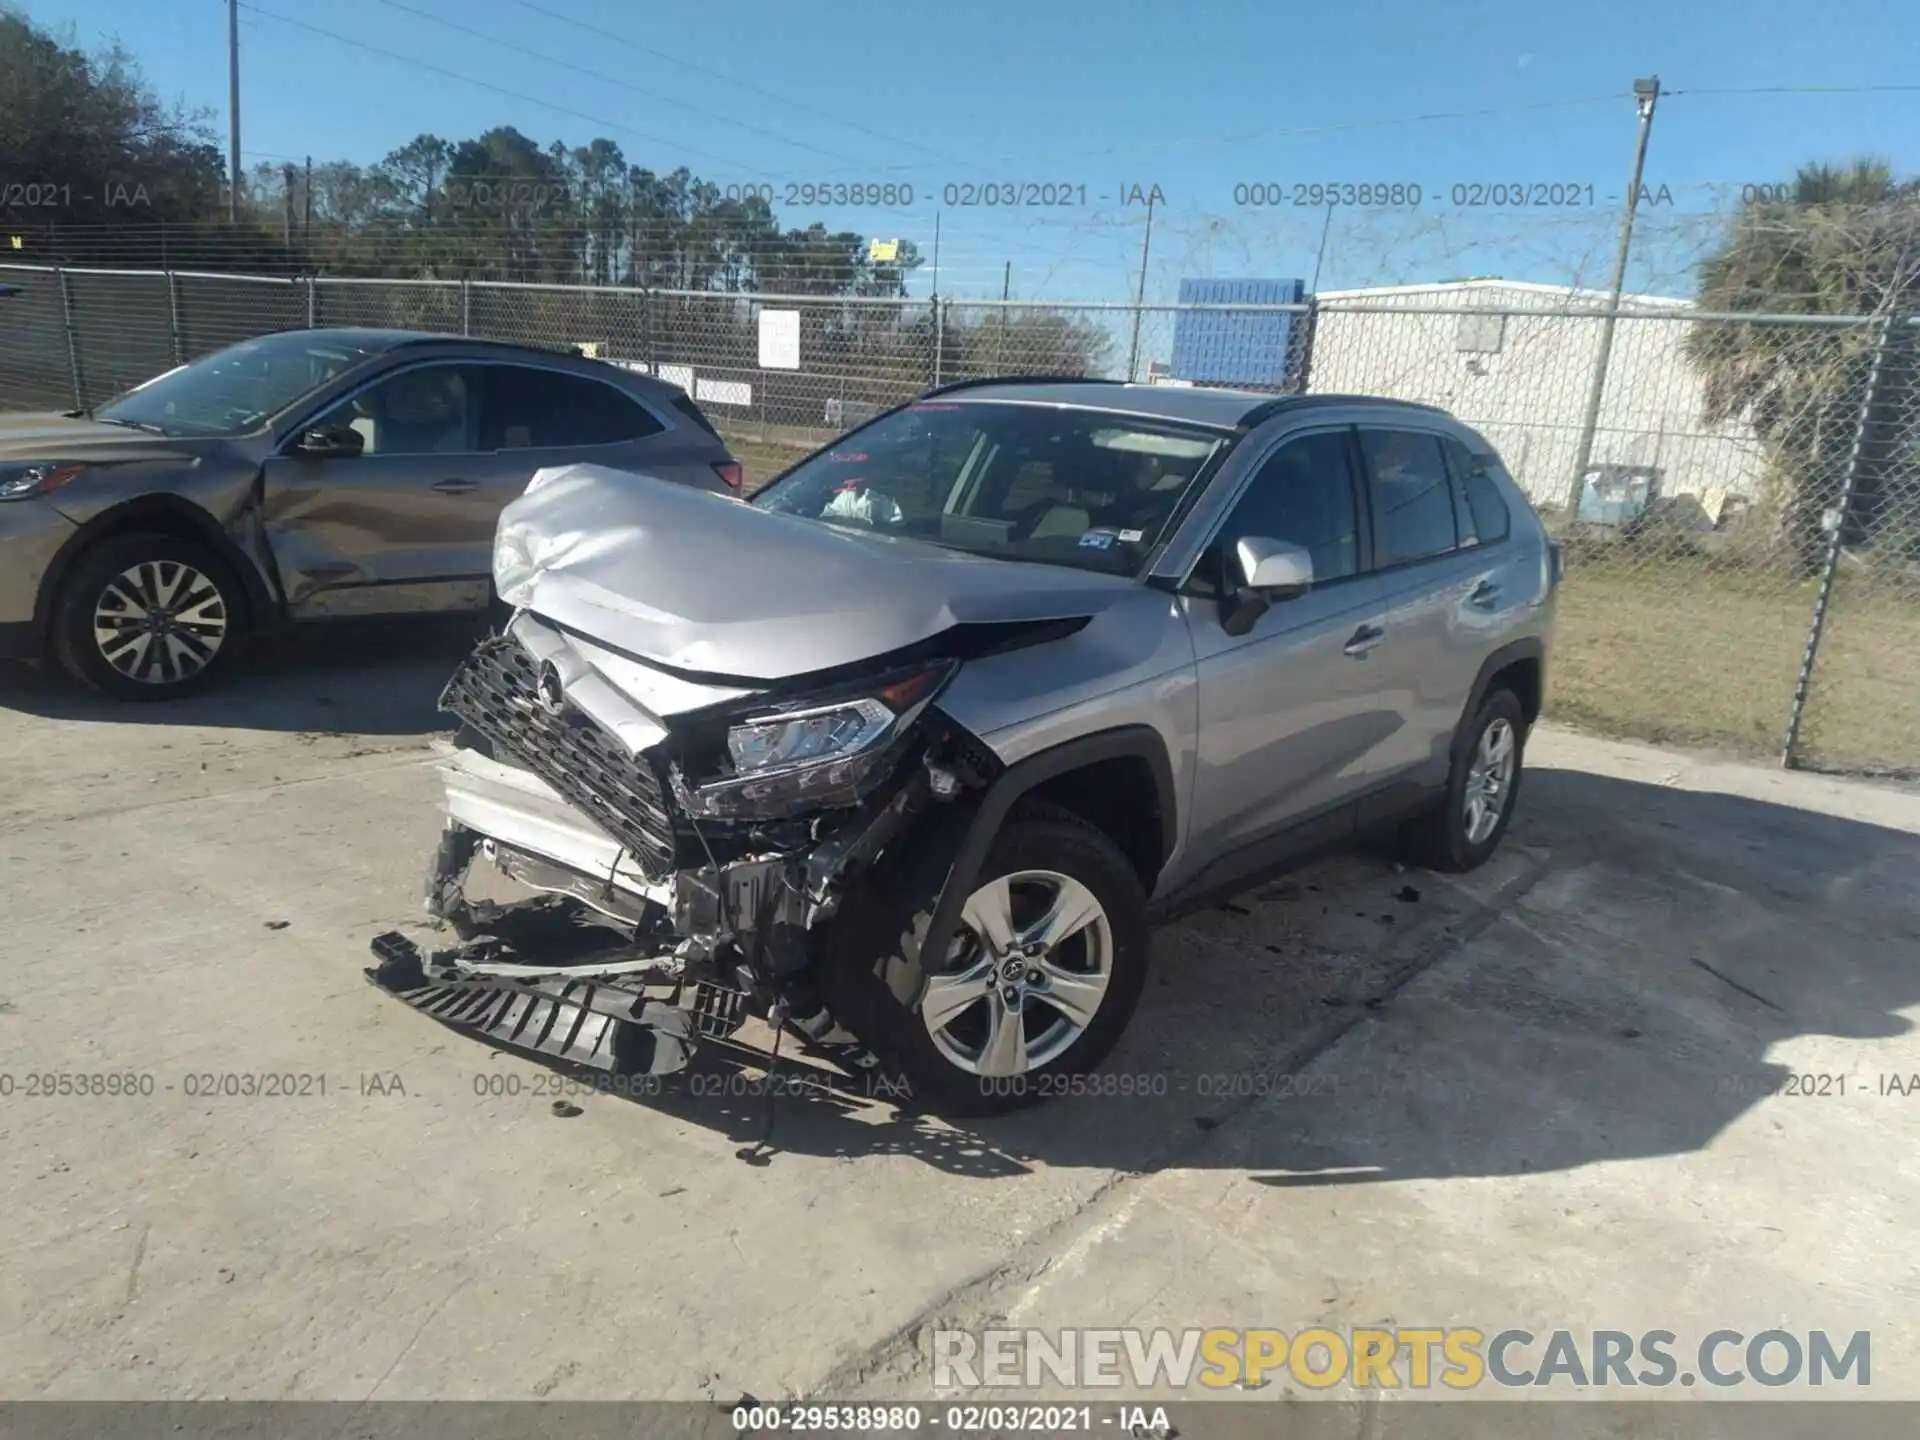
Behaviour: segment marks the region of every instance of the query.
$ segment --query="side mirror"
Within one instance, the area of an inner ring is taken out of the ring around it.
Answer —
[[[311,459],[350,458],[359,456],[364,450],[365,439],[358,431],[343,427],[330,430],[312,430],[304,433],[294,447],[296,454]]]
[[[1228,635],[1244,635],[1272,605],[1304,594],[1312,584],[1313,570],[1310,552],[1298,545],[1258,536],[1247,536],[1237,542],[1224,567],[1233,592],[1223,600],[1222,626]]]

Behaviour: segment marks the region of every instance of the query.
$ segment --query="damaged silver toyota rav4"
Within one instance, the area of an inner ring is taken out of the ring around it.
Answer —
[[[1048,1094],[1108,1053],[1140,999],[1151,922],[1368,831],[1389,831],[1426,866],[1464,871],[1488,859],[1513,815],[1527,734],[1540,709],[1560,555],[1487,441],[1437,408],[1354,397],[1281,398],[1216,389],[1007,380],[946,387],[857,429],[777,478],[749,504],[585,465],[542,471],[500,523],[494,581],[517,614],[453,676],[441,703],[465,724],[443,763],[448,821],[428,879],[428,913],[454,942],[423,949],[396,932],[378,938],[372,980],[429,1014],[511,1047],[624,1075],[668,1073],[757,1014],[841,1065],[948,1114],[999,1110]],[[539,894],[512,904],[468,898],[469,870],[481,856]]]

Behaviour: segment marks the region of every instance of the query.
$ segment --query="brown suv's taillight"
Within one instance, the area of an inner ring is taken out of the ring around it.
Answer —
[[[742,465],[736,461],[713,463],[712,468],[729,489],[737,491],[742,487],[744,480],[744,473]]]

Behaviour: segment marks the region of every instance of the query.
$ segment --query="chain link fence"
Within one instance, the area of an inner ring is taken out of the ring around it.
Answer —
[[[1783,757],[1785,763],[1853,773],[1920,776],[1920,328],[1911,317],[1712,315],[1678,302],[1639,303],[1608,318],[1583,291],[1543,303],[1543,287],[1424,287],[1327,295],[1297,306],[1079,304],[767,295],[482,282],[313,279],[0,267],[23,292],[0,301],[0,408],[83,409],[161,371],[252,335],[299,326],[366,325],[454,333],[585,351],[679,384],[703,404],[757,482],[870,416],[946,382],[997,375],[1088,375],[1164,383],[1221,380],[1276,393],[1361,393],[1440,405],[1487,435],[1568,551],[1549,708],[1558,718],[1613,733]],[[763,323],[785,334],[784,356],[763,352]],[[1199,373],[1220,354],[1241,355],[1238,367]]]

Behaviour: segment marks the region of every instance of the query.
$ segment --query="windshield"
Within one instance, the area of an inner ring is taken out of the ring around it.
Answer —
[[[292,332],[246,341],[154,378],[95,411],[94,419],[157,431],[166,435],[220,437],[249,433],[317,387],[364,361],[374,351],[319,338],[311,332]]]
[[[1225,435],[1101,412],[1031,404],[931,401],[889,414],[788,472],[754,498],[757,506],[845,527],[904,536],[1002,559],[1060,564],[1115,574],[1137,574],[1206,464],[1226,443]]]

